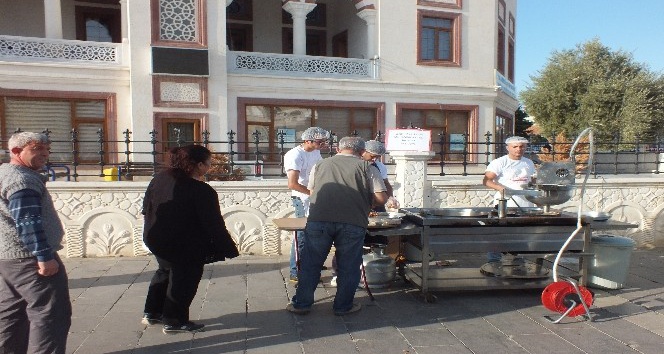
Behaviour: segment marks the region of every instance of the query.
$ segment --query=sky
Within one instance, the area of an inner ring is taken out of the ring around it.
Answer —
[[[635,62],[646,64],[652,70],[664,75],[664,0],[517,0],[516,29],[516,43],[515,84],[518,92],[531,84],[530,76],[537,76],[539,71],[545,67],[553,52],[576,48],[576,45],[597,38],[604,45],[614,50],[623,50],[631,54]]]

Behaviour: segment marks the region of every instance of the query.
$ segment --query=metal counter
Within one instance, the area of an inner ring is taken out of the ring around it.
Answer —
[[[533,215],[502,218],[472,217],[438,217],[418,214],[418,208],[399,210],[406,213],[402,226],[394,228],[369,230],[371,235],[400,236],[400,241],[409,243],[415,246],[421,251],[422,259],[427,259],[433,254],[433,261],[440,260],[443,254],[467,253],[502,252],[533,255],[540,260],[546,255],[555,255],[578,226],[577,214],[563,213],[555,216],[545,215]],[[404,271],[405,278],[420,289],[428,302],[434,298],[429,291],[455,290],[510,289],[543,288],[551,282],[552,278],[532,279],[510,279],[487,276],[480,273],[478,267],[467,268],[439,267],[429,262],[407,264]],[[586,252],[589,248],[591,230],[610,230],[634,228],[638,225],[613,221],[594,222],[589,218],[584,217],[581,222],[582,229],[567,247],[565,256],[582,258],[594,256]],[[581,266],[577,275],[582,286],[587,281],[583,276],[587,270],[587,262],[580,261]]]

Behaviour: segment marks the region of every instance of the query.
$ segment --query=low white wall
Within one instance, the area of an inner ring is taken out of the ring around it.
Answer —
[[[148,182],[48,182],[48,186],[66,231],[64,256],[75,257],[135,256],[148,254],[142,243],[143,218],[141,214],[142,200]],[[210,183],[219,193],[220,205],[228,228],[243,254],[279,255],[289,253],[292,233],[279,231],[271,222],[272,218],[289,217],[293,215],[286,179],[272,180]],[[664,180],[656,175],[644,176],[640,175],[590,179],[587,184],[584,200],[584,209],[610,212],[616,220],[638,223],[639,229],[611,232],[633,238],[639,247],[664,246]],[[415,201],[420,199],[424,207],[491,206],[493,193],[481,185],[480,176],[435,178],[425,182],[422,189],[413,188],[412,193],[415,197],[409,196],[404,199]],[[579,192],[577,188],[577,194],[568,202],[558,207],[565,210],[574,211],[578,208]],[[396,175],[395,186],[399,189],[404,177]],[[405,177],[418,179],[417,172]]]
[[[638,224],[639,228],[623,231],[604,231],[607,233],[629,237],[635,240],[638,247],[664,246],[664,178],[659,175],[621,175],[595,178],[591,177],[586,183],[583,210],[605,211],[612,214],[612,219]],[[480,176],[471,177],[438,179],[431,181],[431,189],[425,204],[430,207],[492,206],[494,193],[482,185]],[[577,212],[579,205],[582,179],[577,178],[577,188],[574,196],[567,202],[552,208],[573,212]]]
[[[64,254],[68,257],[138,256],[148,254],[142,243],[143,219],[141,212],[144,193],[148,182],[49,182],[47,185],[66,231]],[[220,205],[228,229],[233,236],[241,252],[247,254],[277,255],[289,252],[292,233],[281,232],[271,223],[271,218],[290,217],[294,211],[291,206],[290,192],[286,186],[286,180],[264,181],[218,182],[209,183],[219,192]]]

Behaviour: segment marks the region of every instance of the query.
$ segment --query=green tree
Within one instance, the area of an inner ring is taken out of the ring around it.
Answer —
[[[573,136],[588,127],[593,127],[600,138],[613,137],[615,133],[619,133],[623,141],[633,141],[637,136],[641,139],[650,139],[664,134],[664,80],[661,76],[650,71],[645,65],[634,62],[631,55],[623,51],[613,51],[600,43],[597,38],[571,49],[553,53],[546,66],[535,76],[530,76],[533,84],[521,92],[521,99],[528,113],[540,127],[544,136],[549,136],[555,132]]]
[[[520,105],[515,112],[515,135],[524,137],[528,136],[527,129],[533,125],[533,122],[527,119],[529,116],[524,109],[522,105]]]

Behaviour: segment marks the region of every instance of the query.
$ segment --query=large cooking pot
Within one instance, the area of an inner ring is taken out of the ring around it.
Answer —
[[[539,206],[557,205],[562,204],[571,199],[574,193],[575,185],[547,184],[537,184],[536,189],[540,193],[536,195],[525,195],[525,198],[529,201]]]

